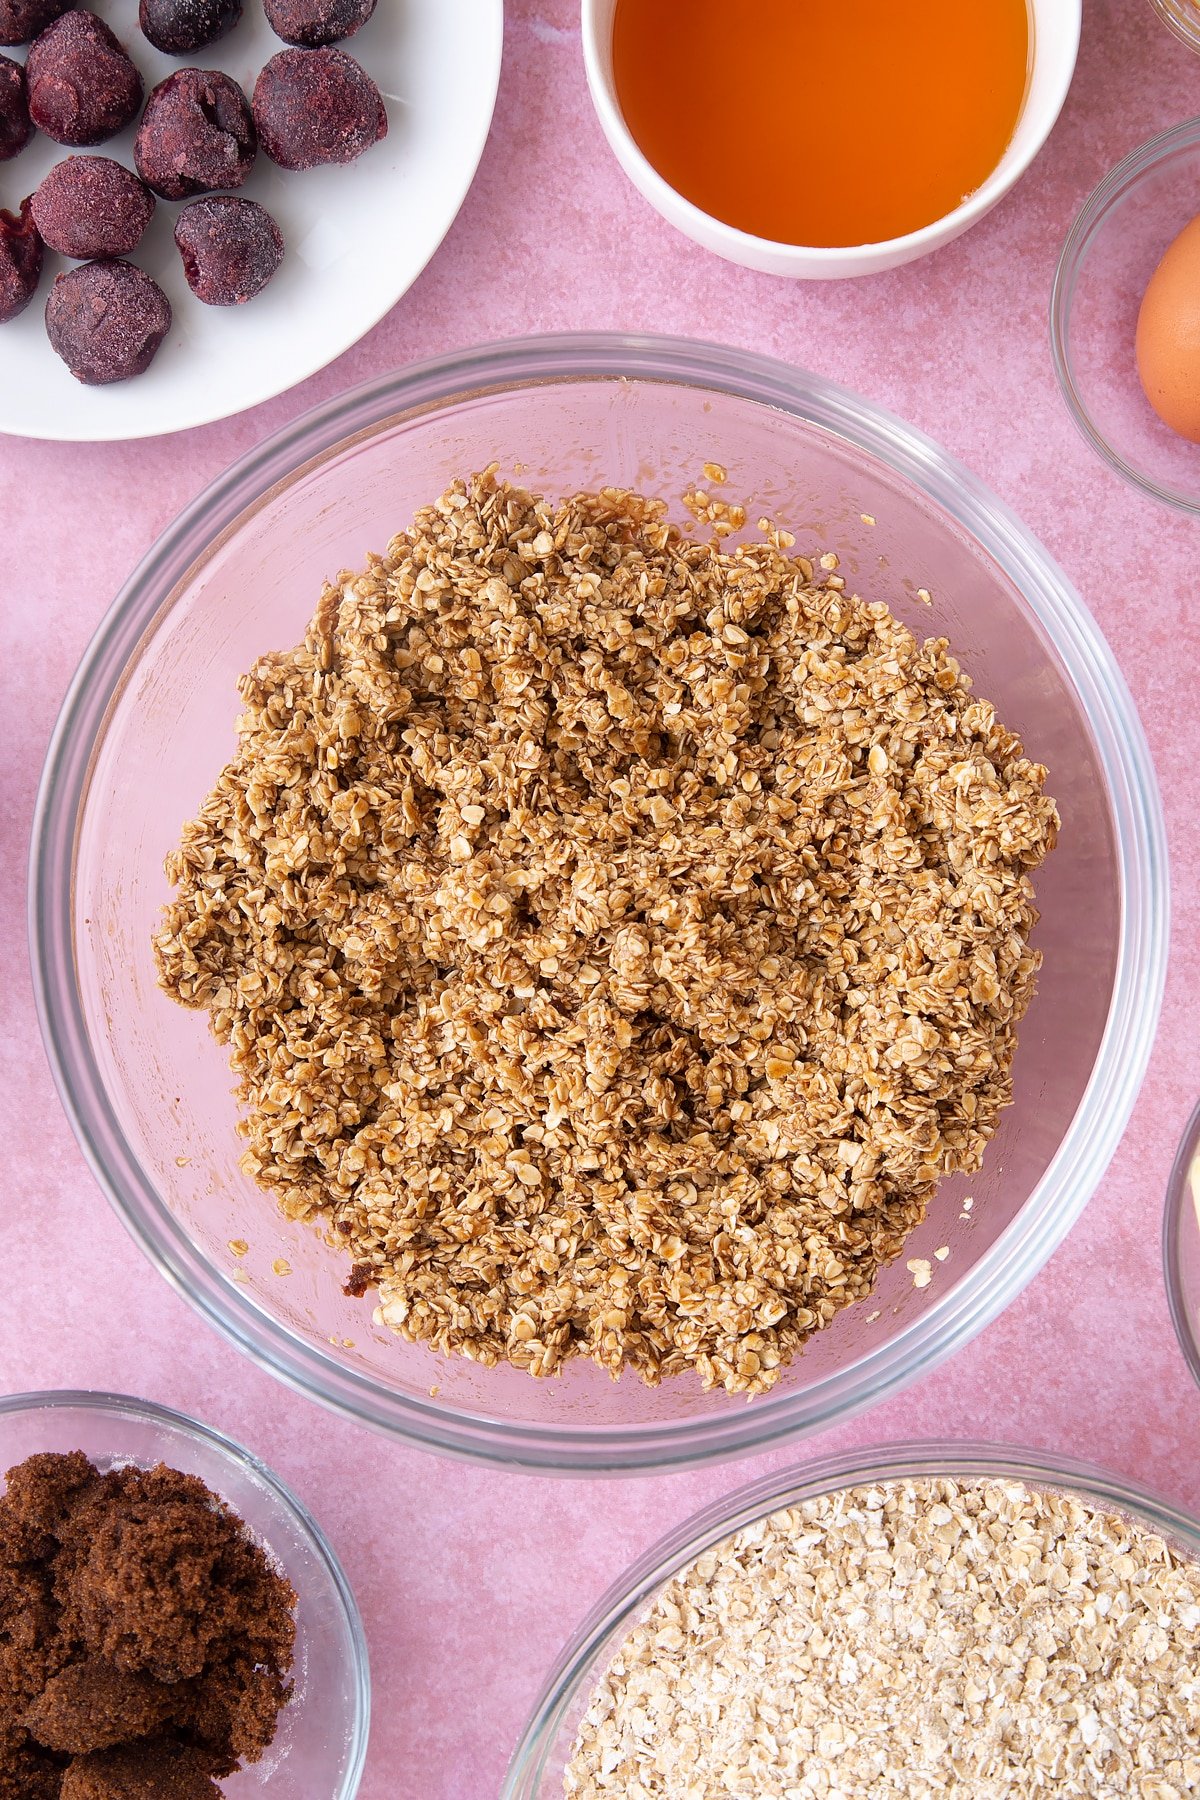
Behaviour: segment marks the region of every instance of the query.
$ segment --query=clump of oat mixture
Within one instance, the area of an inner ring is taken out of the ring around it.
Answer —
[[[1177,1800],[1200,1791],[1200,1569],[1142,1526],[1064,1494],[1031,1490],[1016,1480],[938,1480],[888,1482],[833,1494],[775,1514],[714,1547],[673,1580],[622,1646],[594,1693],[565,1772],[564,1794],[578,1800],[888,1800],[934,1800],[943,1795],[995,1800],[1054,1795],[1110,1800]]]
[[[653,1381],[689,1368],[731,1390],[765,1390],[807,1336],[864,1295],[922,1218],[941,1174],[975,1168],[1010,1095],[1014,1032],[1035,987],[1031,872],[1054,844],[1058,816],[1035,766],[938,640],[921,644],[887,610],[848,594],[830,554],[814,567],[781,532],[731,550],[683,536],[661,503],[611,489],[548,505],[486,473],[456,484],[362,571],[327,588],[302,646],[263,657],[243,680],[239,750],[165,865],[178,893],[154,942],[162,987],[183,1004],[205,1008],[238,1076],[248,1170],[290,1216],[315,1220],[353,1256],[352,1291],[378,1287],[378,1318],[409,1339],[546,1376],[576,1354]]]

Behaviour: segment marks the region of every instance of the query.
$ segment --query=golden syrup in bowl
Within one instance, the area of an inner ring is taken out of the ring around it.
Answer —
[[[728,226],[780,243],[830,248],[884,242],[930,225],[956,209],[998,166],[1012,137],[1026,93],[1033,38],[1027,0],[687,0],[617,0],[613,32],[614,81],[624,120],[645,157],[679,194]]]

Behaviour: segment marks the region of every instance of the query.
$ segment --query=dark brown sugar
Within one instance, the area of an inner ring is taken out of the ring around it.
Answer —
[[[0,1749],[0,1800],[61,1800],[63,1775],[61,1759],[57,1759],[31,1745],[28,1749],[14,1751],[9,1757]]]
[[[22,66],[8,57],[0,56],[0,160],[7,160],[19,154],[33,134],[33,126],[28,109],[25,76]]]
[[[75,147],[91,146],[108,139],[128,125],[142,104],[143,86],[140,74],[109,27],[92,12],[77,10],[66,13],[39,35],[29,51],[26,68],[30,114],[35,125],[55,141]]]
[[[218,1565],[229,1558],[232,1549],[225,1535],[205,1530],[209,1514],[198,1515],[195,1504],[185,1500],[130,1507],[97,1520],[85,1558],[76,1570],[72,1590],[73,1617],[83,1640],[95,1654],[109,1658],[120,1670],[157,1672],[168,1682],[180,1682],[202,1674],[215,1642],[236,1625],[239,1600],[218,1575]]]
[[[278,1715],[289,1696],[296,1596],[234,1514],[198,1478],[166,1468],[97,1470],[80,1454],[35,1457],[9,1472],[7,1492],[0,1499],[0,1800],[215,1800],[216,1782],[260,1756],[274,1736]]]
[[[59,1800],[218,1800],[219,1790],[205,1769],[202,1761],[193,1754],[156,1747],[143,1746],[135,1749],[104,1750],[75,1760],[63,1778]]]
[[[36,1742],[47,1749],[72,1756],[109,1748],[153,1734],[177,1709],[177,1699],[170,1686],[142,1673],[129,1673],[96,1659],[70,1663],[51,1678],[24,1715],[24,1725]]]
[[[222,72],[188,68],[175,72],[152,90],[135,140],[134,158],[143,181],[165,200],[180,200],[215,189],[240,187],[247,178],[256,156],[257,138],[249,105],[238,83]]]
[[[263,150],[276,163],[289,170],[302,170],[329,163],[350,163],[388,133],[387,115],[379,88],[354,59],[336,48],[284,50],[270,59],[260,72],[253,93],[253,113]]]
[[[154,212],[154,198],[133,172],[111,158],[96,156],[69,157],[52,168],[33,194],[31,203],[35,223],[46,245],[61,254],[78,259],[124,256],[135,248],[143,236]]]

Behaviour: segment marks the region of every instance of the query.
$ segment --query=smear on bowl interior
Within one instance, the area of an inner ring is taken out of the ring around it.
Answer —
[[[834,1795],[853,1800],[958,1794],[988,1800],[1067,1794],[1165,1800],[1197,1789],[1196,1662],[1200,1641],[1200,1570],[1145,1526],[1070,1495],[997,1479],[887,1481],[822,1496],[759,1521],[704,1553],[665,1588],[601,1677],[579,1729],[561,1791],[576,1800],[635,1795],[645,1800],[681,1800],[718,1794],[780,1800]]]
[[[612,45],[615,88],[625,123],[645,157],[679,194],[727,225],[775,242],[835,248],[886,241],[925,227],[951,213],[992,175],[1009,145],[1025,100],[1031,44],[1028,0],[806,0],[759,0],[751,9],[733,0],[616,0]]]
[[[943,1173],[975,1170],[1011,1093],[1016,1029],[1035,989],[1033,871],[1054,844],[1059,819],[1039,767],[971,687],[942,638],[920,643],[886,608],[848,593],[833,553],[811,561],[785,532],[723,548],[737,511],[692,496],[713,535],[699,542],[668,521],[665,503],[610,489],[549,505],[487,472],[456,484],[366,566],[325,589],[303,644],[262,657],[243,679],[238,751],[165,864],[177,892],[154,943],[162,987],[184,1005],[205,1008],[238,1076],[248,1170],[290,1216],[313,1220],[350,1256],[349,1292],[377,1289],[377,1320],[443,1351],[550,1375],[577,1354],[653,1382],[688,1369],[730,1390],[764,1391],[807,1338],[871,1288],[923,1217]]]

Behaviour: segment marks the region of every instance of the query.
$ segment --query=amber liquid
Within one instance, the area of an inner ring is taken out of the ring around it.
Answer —
[[[1030,49],[1028,0],[617,0],[613,42],[616,90],[627,125],[646,157],[676,190],[712,216],[756,236],[808,246],[848,246],[890,239],[930,224],[954,209],[993,172],[1009,143],[1024,100]]]

